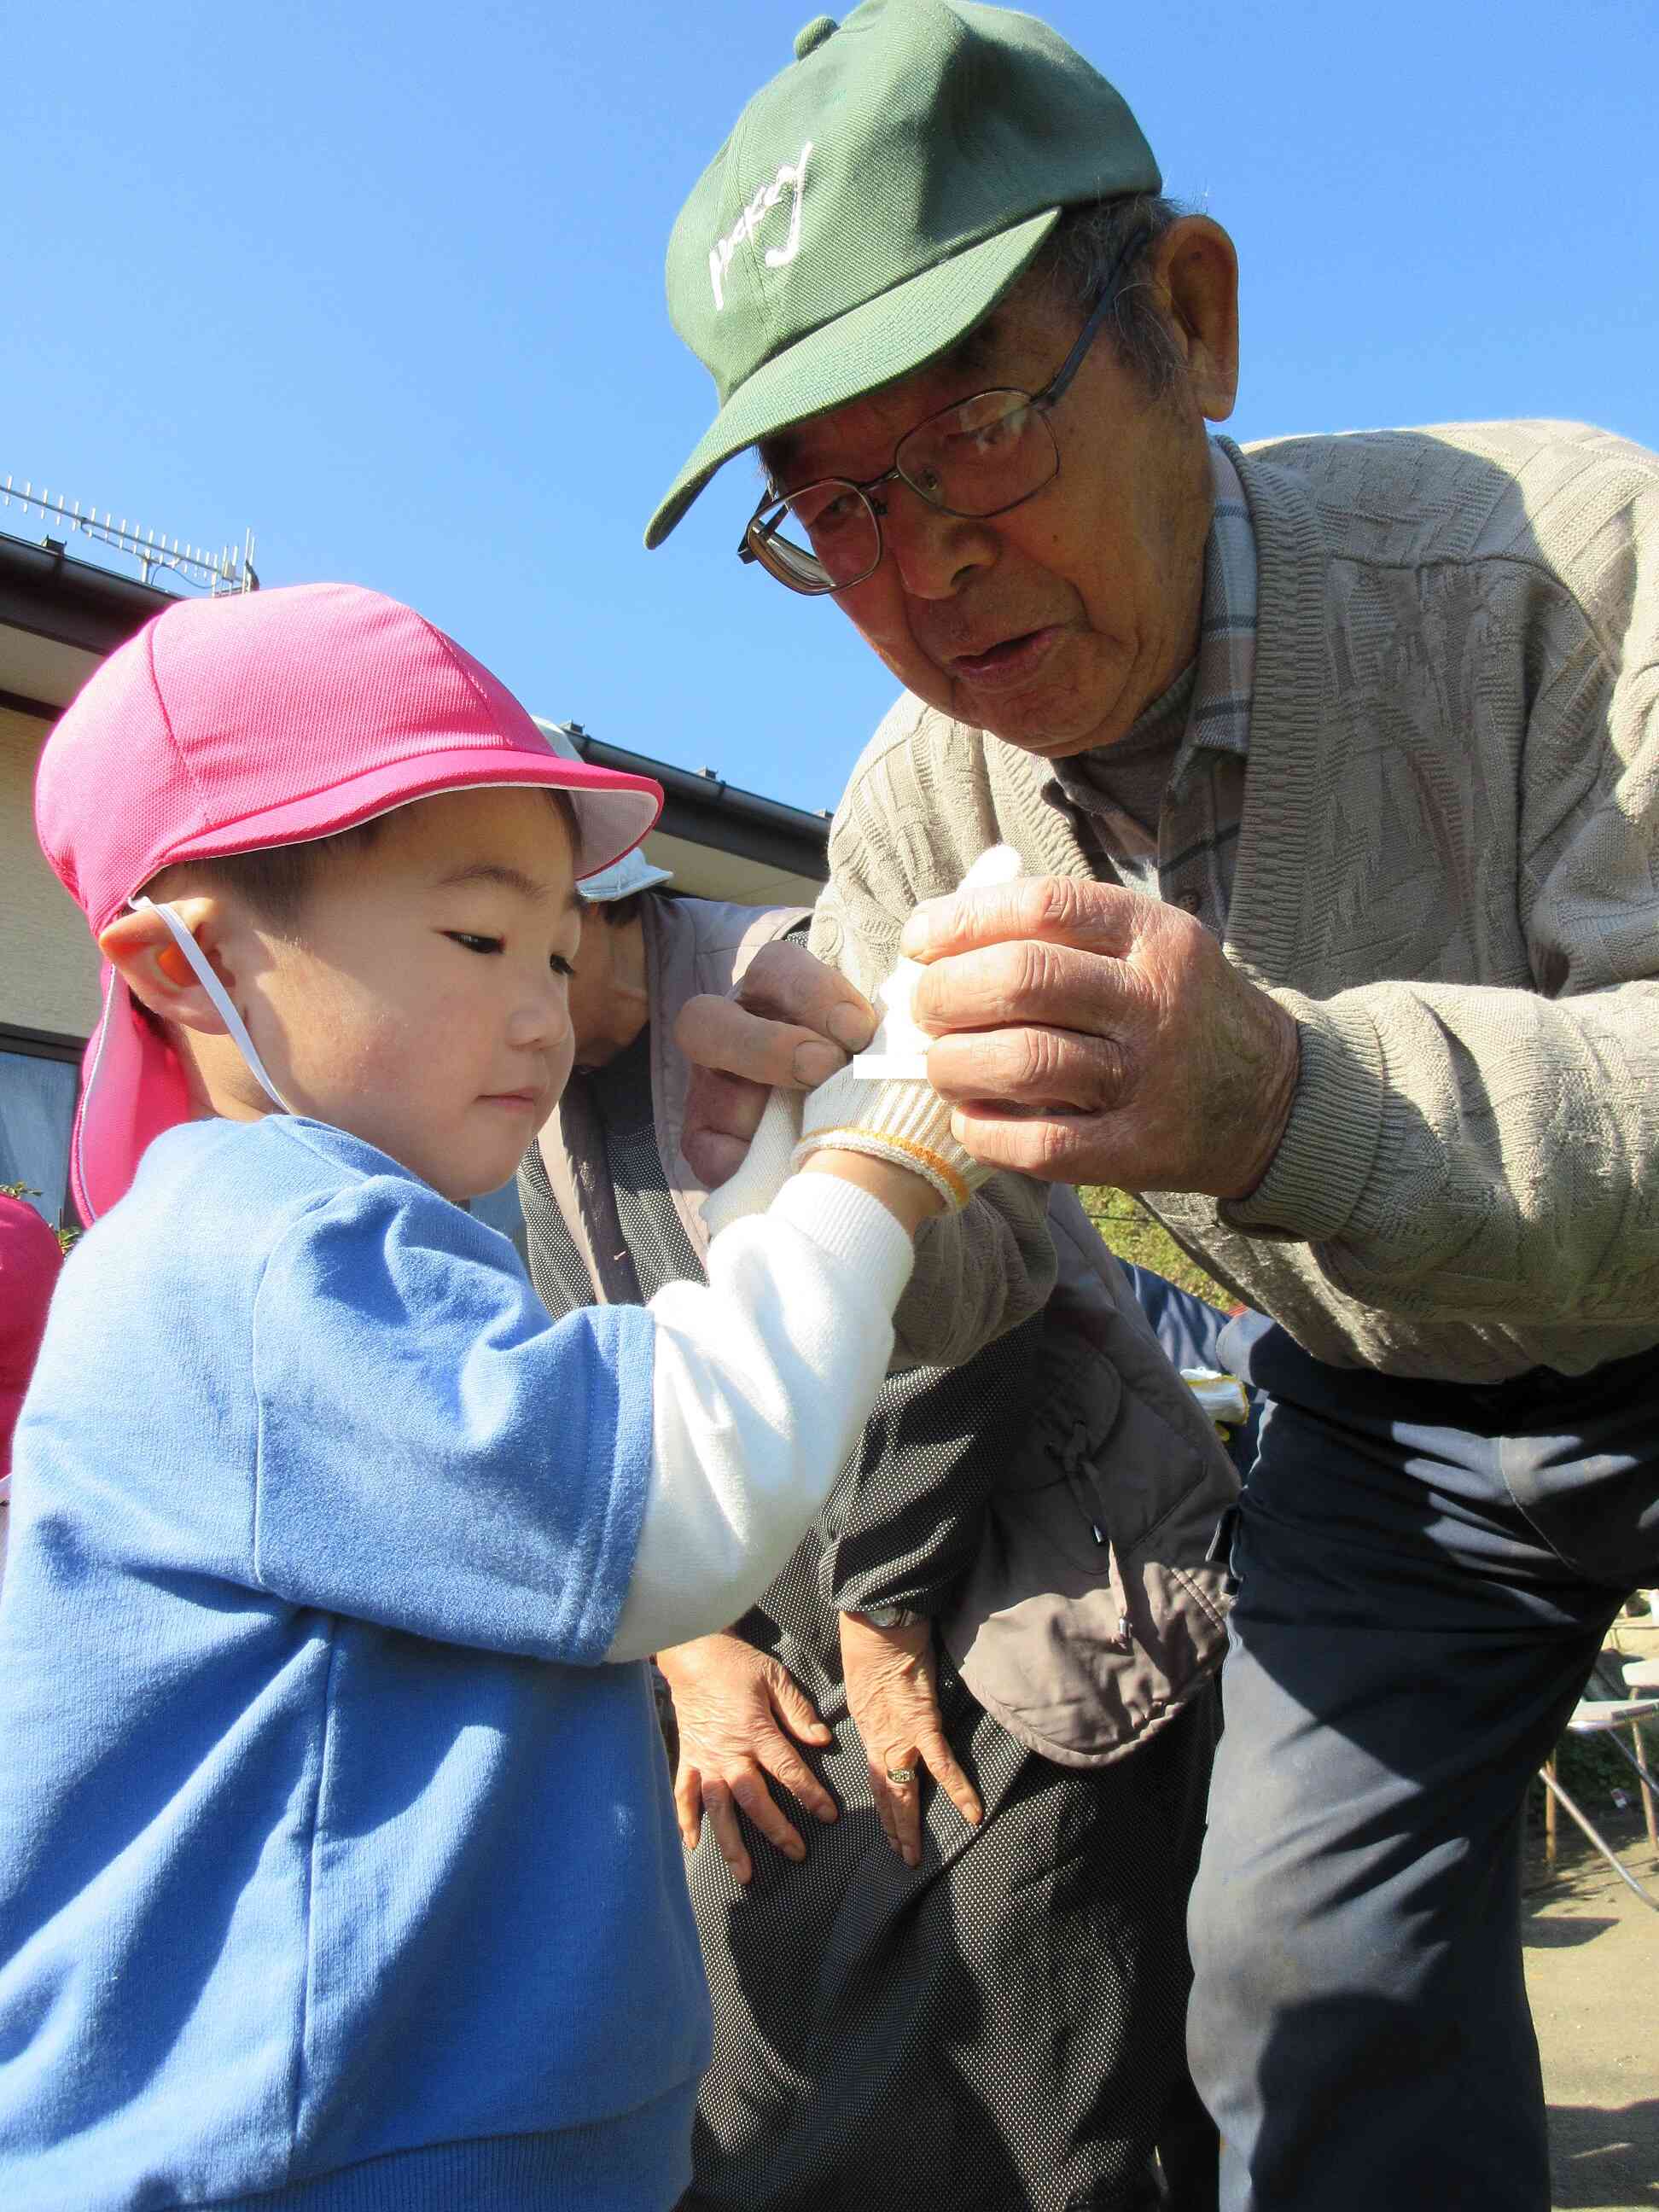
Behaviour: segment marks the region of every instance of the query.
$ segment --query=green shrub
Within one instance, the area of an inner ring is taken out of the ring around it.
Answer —
[[[42,1194],[38,1190],[19,1182],[0,1184],[0,1194],[23,1200],[36,1198]],[[82,1233],[78,1228],[66,1229],[60,1226],[54,1228],[61,1249],[66,1253]]]
[[[1085,1208],[1106,1243],[1122,1261],[1151,1268],[1182,1288],[1228,1311],[1237,1302],[1181,1249],[1136,1196],[1107,1186],[1080,1185],[1079,1194]]]

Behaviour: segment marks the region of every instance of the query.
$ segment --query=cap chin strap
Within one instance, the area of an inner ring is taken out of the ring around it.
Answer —
[[[162,921],[219,1014],[254,1077],[280,1111],[295,1112],[267,1072],[240,1015],[187,926],[171,904],[157,904],[142,895],[129,902],[131,911],[154,913]]]

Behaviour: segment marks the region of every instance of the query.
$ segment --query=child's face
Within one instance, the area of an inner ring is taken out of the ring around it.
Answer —
[[[542,790],[489,788],[436,796],[391,814],[368,849],[323,869],[307,893],[297,923],[283,937],[244,921],[259,948],[247,947],[243,1012],[273,1078],[294,1108],[363,1137],[458,1201],[503,1184],[565,1087],[574,1055],[567,988],[581,930],[567,827]]]

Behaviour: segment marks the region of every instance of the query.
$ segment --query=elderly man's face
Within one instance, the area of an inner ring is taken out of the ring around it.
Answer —
[[[1232,249],[1214,225],[1193,218],[1170,233],[1158,266],[1171,270],[1175,331],[1187,366],[1173,393],[1155,400],[1103,335],[1049,418],[1060,454],[1059,475],[1022,506],[988,520],[941,515],[902,482],[883,487],[884,559],[866,582],[836,594],[837,602],[901,683],[932,705],[1032,753],[1054,758],[1115,742],[1180,672],[1195,651],[1211,493],[1202,416],[1231,411],[1234,322]],[[830,475],[865,482],[890,466],[896,441],[925,416],[986,388],[1042,389],[1067,355],[1085,318],[1042,279],[1027,279],[952,355],[891,386],[810,421],[763,449],[775,481],[787,489]],[[1182,300],[1180,234],[1196,227],[1208,296],[1225,292],[1225,334],[1213,343],[1188,321]]]

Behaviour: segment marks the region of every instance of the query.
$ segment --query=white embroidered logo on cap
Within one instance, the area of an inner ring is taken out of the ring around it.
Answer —
[[[772,179],[757,189],[732,228],[709,252],[709,270],[717,313],[724,309],[725,280],[738,246],[754,235],[769,212],[776,207],[787,188],[791,192],[791,218],[785,246],[768,249],[763,256],[768,267],[782,268],[795,259],[799,246],[801,203],[807,163],[814,147],[807,141],[793,162],[781,163]]]

